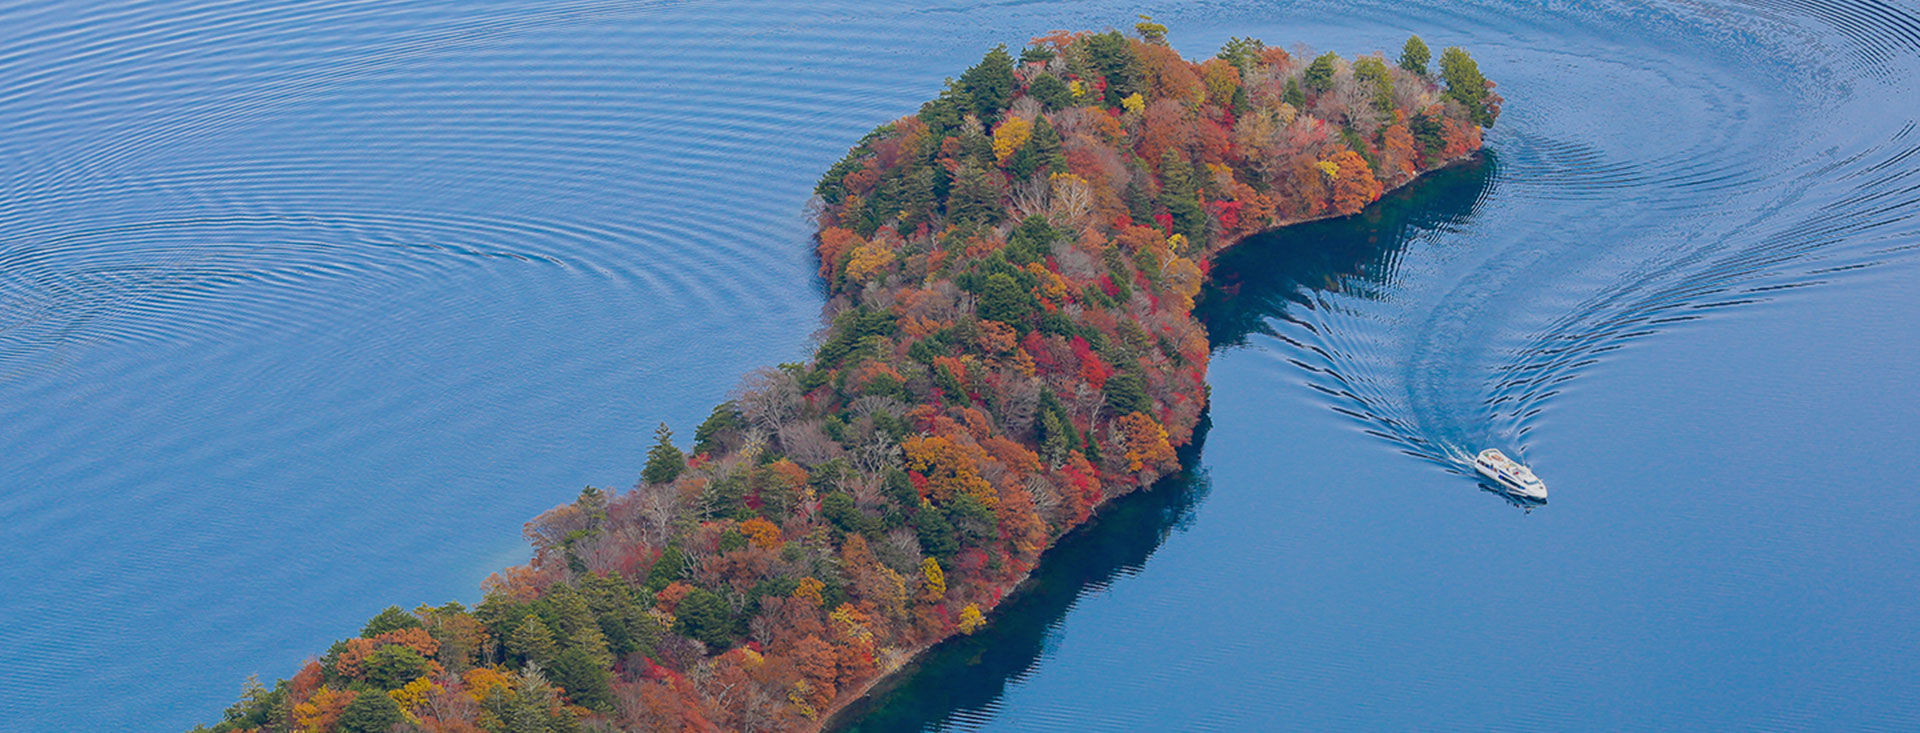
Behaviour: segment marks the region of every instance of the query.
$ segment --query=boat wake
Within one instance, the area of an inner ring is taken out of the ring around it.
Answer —
[[[1283,294],[1263,330],[1286,345],[1270,354],[1303,374],[1328,407],[1354,420],[1365,432],[1452,473],[1471,476],[1474,453],[1495,446],[1523,461],[1556,397],[1582,374],[1632,342],[1708,317],[1775,301],[1912,255],[1920,246],[1920,132],[1909,104],[1920,67],[1920,15],[1880,3],[1814,4],[1780,2],[1663,8],[1657,13],[1597,9],[1550,51],[1516,45],[1489,53],[1482,67],[1518,100],[1489,134],[1489,158],[1477,173],[1415,184],[1420,192],[1381,203],[1381,211],[1298,233],[1271,234],[1306,246],[1346,237],[1373,245],[1366,262]],[[1479,8],[1435,20],[1470,27]],[[1433,188],[1464,185],[1473,193],[1440,194]],[[1879,123],[1836,127],[1829,118]],[[1622,113],[1644,115],[1637,124],[1619,124]],[[1622,110],[1622,91],[1638,100]]]

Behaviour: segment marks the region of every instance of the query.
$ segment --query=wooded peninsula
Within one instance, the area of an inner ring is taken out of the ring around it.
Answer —
[[[326,733],[812,730],[935,642],[979,629],[1060,535],[1087,521],[1103,504],[1172,472],[1207,403],[1208,339],[1191,312],[1214,253],[1262,230],[1355,212],[1423,173],[1475,155],[1502,102],[1466,51],[1445,48],[1436,65],[1417,36],[1396,57],[1294,53],[1238,37],[1198,64],[1181,58],[1150,19],[1127,33],[1053,32],[1014,52],[996,47],[917,112],[874,129],[815,187],[826,323],[810,360],[758,371],[700,424],[684,450],[662,424],[636,487],[620,493],[593,488],[525,524],[533,559],[489,577],[480,604],[390,608],[274,686],[250,682],[219,724],[198,730]]]

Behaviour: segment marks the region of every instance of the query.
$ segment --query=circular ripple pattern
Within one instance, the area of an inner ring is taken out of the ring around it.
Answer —
[[[479,578],[525,553],[511,528],[587,484],[625,486],[656,420],[686,429],[749,368],[802,355],[819,307],[806,248],[810,181],[868,128],[911,111],[989,45],[1054,30],[1128,23],[1137,6],[1111,3],[872,6],[842,2],[132,2],[21,2],[0,9],[0,539],[0,731],[178,729],[215,718],[246,673],[280,677],[385,605],[475,598]],[[1770,303],[1913,253],[1920,147],[1912,106],[1920,27],[1912,8],[1876,0],[1764,0],[1753,2],[1585,3],[1546,11],[1532,3],[1187,3],[1162,15],[1182,52],[1204,55],[1230,35],[1310,40],[1348,53],[1395,46],[1412,29],[1439,45],[1467,45],[1514,101],[1492,136],[1494,178],[1465,212],[1424,226],[1359,277],[1326,283],[1274,325],[1276,378],[1304,375],[1327,405],[1405,451],[1457,469],[1459,454],[1492,442],[1524,451],[1563,388],[1629,342],[1697,319]],[[1012,723],[1025,728],[1086,728],[1102,715],[1065,700]],[[997,699],[951,711],[949,728],[1008,726]]]
[[[688,430],[749,369],[799,357],[819,322],[806,208],[814,178],[871,127],[910,112],[992,43],[1113,14],[1110,9],[899,8],[828,2],[159,2],[25,3],[0,8],[0,456],[0,731],[176,729],[215,718],[246,674],[282,677],[386,604],[474,600],[484,574],[525,557],[515,527],[587,485],[629,486],[655,421]]]
[[[1180,51],[1200,55],[1228,36],[1307,40],[1344,53],[1396,48],[1411,30],[1435,47],[1466,46],[1509,99],[1482,168],[1443,172],[1358,217],[1280,232],[1224,254],[1203,312],[1217,342],[1212,436],[1198,467],[1212,486],[1192,531],[1129,545],[1127,528],[1096,525],[1074,539],[1153,558],[1136,577],[1065,551],[983,631],[1017,652],[966,639],[939,650],[853,729],[864,733],[929,730],[1823,729],[1910,730],[1920,709],[1908,685],[1917,640],[1903,617],[1913,586],[1911,470],[1909,390],[1887,390],[1894,406],[1869,410],[1832,396],[1902,380],[1908,334],[1914,254],[1920,247],[1919,8],[1879,0],[1459,3],[1299,2],[1248,8],[1212,2],[1164,18]],[[1471,453],[1493,445],[1536,460],[1555,503],[1512,517],[1463,479]],[[1714,379],[1751,372],[1720,395],[1674,394],[1715,387],[1671,374],[1717,355],[1631,360],[1631,346],[1657,336],[1680,342],[1690,333],[1765,362],[1700,369]],[[1774,349],[1752,347],[1778,332],[1725,323],[1745,316],[1791,332],[1809,312],[1866,336],[1782,338]],[[1648,394],[1577,394],[1584,379],[1609,388],[1655,386]],[[1790,353],[1806,343],[1842,346],[1843,355]],[[1417,460],[1381,462],[1370,448],[1384,444]],[[1865,364],[1827,375],[1822,362],[1853,357]],[[1853,319],[1843,313],[1875,298],[1890,301]],[[1561,405],[1593,423],[1552,419]],[[1607,448],[1655,445],[1647,456]]]
[[[1538,419],[1570,381],[1627,343],[1722,310],[1757,304],[1904,256],[1920,244],[1920,136],[1910,102],[1920,78],[1919,14],[1885,3],[1783,3],[1586,6],[1553,31],[1551,49],[1531,37],[1501,38],[1486,30],[1527,26],[1532,15],[1501,4],[1461,7],[1433,20],[1473,39],[1485,69],[1517,99],[1489,136],[1496,178],[1462,227],[1421,233],[1380,272],[1313,293],[1299,315],[1289,315],[1275,330],[1292,348],[1274,355],[1304,369],[1330,406],[1404,451],[1469,476],[1471,454],[1493,445],[1524,456]]]

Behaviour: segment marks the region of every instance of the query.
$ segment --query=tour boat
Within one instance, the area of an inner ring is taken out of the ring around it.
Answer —
[[[1476,471],[1494,482],[1503,489],[1521,497],[1543,501],[1547,498],[1547,490],[1544,484],[1529,468],[1506,456],[1497,449],[1489,448],[1479,453],[1473,462]]]

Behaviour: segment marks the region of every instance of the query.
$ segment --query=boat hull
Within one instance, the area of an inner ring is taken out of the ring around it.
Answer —
[[[1476,462],[1474,467],[1477,473],[1491,482],[1502,491],[1517,496],[1538,501],[1544,501],[1548,498],[1545,489],[1527,487],[1484,465]]]

